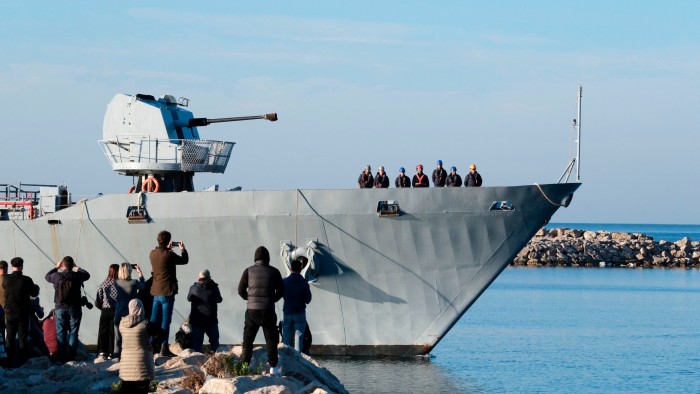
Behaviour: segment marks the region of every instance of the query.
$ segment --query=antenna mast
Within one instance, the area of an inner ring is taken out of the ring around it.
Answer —
[[[581,131],[581,112],[582,86],[579,86],[577,101],[577,115],[575,119],[573,119],[573,126],[576,131],[576,155],[571,160],[559,179],[558,183],[564,182],[568,182],[569,177],[571,176],[575,165],[576,177],[576,182],[580,183],[580,155],[581,147],[580,149]]]
[[[576,165],[576,181],[580,183],[580,162],[581,140],[581,109],[582,89],[583,91],[581,84],[579,87],[577,101],[577,120],[575,125],[577,132],[577,144]]]

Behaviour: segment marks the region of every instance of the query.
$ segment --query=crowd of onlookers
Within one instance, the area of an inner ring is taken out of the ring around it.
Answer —
[[[463,185],[466,187],[480,187],[482,184],[482,176],[477,172],[475,163],[469,166],[470,170],[465,176],[463,181],[462,177],[458,174],[455,166],[451,167],[449,173],[444,169],[442,160],[438,160],[436,167],[432,173],[432,182],[435,187],[460,187]],[[390,184],[389,178],[385,171],[384,167],[380,166],[376,174],[372,175],[371,165],[367,165],[358,178],[358,188],[388,188]],[[419,163],[416,167],[416,174],[411,178],[407,177],[404,166],[399,169],[399,174],[395,179],[394,184],[396,188],[425,187],[430,187],[430,180],[427,175],[423,172],[423,165]]]
[[[168,341],[170,327],[178,286],[176,267],[190,262],[188,253],[183,242],[172,242],[170,232],[162,231],[157,236],[158,245],[150,253],[151,276],[147,281],[139,264],[122,263],[109,265],[106,277],[97,288],[94,305],[100,310],[97,346],[97,360],[118,360],[122,392],[129,393],[147,392],[150,381],[154,378],[154,353],[166,357],[173,357]],[[23,274],[24,260],[20,257],[13,258],[10,263],[0,261],[0,364],[4,368],[20,368],[30,357],[47,356],[57,364],[76,360],[79,343],[78,335],[84,307],[92,309],[83,285],[91,276],[87,271],[79,267],[71,256],[65,256],[44,277],[54,287],[54,307],[46,316],[39,300],[39,288],[30,277]],[[304,348],[306,325],[305,307],[312,300],[309,285],[300,272],[308,261],[303,256],[291,263],[289,276],[283,280],[280,271],[271,266],[268,250],[263,245],[255,250],[254,263],[243,272],[237,292],[247,303],[243,333],[242,360],[251,362],[253,341],[259,329],[263,328],[271,374],[279,374],[277,352],[279,334],[275,303],[284,297],[282,341],[300,351]],[[212,278],[209,270],[205,269],[199,273],[197,281],[189,289],[187,296],[191,309],[187,319],[184,346],[201,353],[205,334],[208,338],[210,352],[219,348],[218,305],[223,300],[218,285]],[[173,252],[174,247],[179,248],[180,254]],[[135,270],[139,279],[132,277]]]

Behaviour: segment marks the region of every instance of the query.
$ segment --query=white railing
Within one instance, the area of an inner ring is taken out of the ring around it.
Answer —
[[[206,140],[178,139],[156,139],[125,137],[118,137],[114,139],[98,141],[113,170],[130,174],[137,174],[143,171],[170,171],[223,173],[228,163],[234,144],[233,142]]]

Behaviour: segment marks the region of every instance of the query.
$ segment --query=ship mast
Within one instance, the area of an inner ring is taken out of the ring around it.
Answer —
[[[582,86],[579,86],[577,98],[577,114],[575,119],[573,119],[573,127],[576,131],[576,155],[571,160],[559,179],[558,183],[564,182],[568,182],[568,180],[575,168],[576,174],[576,182],[580,183],[580,155],[581,147],[580,143],[581,139],[581,112]]]
[[[581,108],[582,90],[582,86],[579,86],[577,101],[577,120],[574,127],[576,128],[577,134],[577,140],[576,138],[577,146],[577,151],[575,161],[576,159],[576,181],[580,183],[580,162],[581,140]]]

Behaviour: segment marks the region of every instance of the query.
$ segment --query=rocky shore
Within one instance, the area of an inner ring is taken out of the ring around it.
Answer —
[[[518,254],[511,265],[522,266],[577,266],[600,267],[689,268],[700,268],[700,242],[694,242],[687,237],[674,242],[662,240],[656,241],[646,234],[602,231],[590,231],[562,228],[548,229],[542,228],[528,244]]]
[[[256,393],[260,394],[305,393],[314,394],[335,393],[344,394],[348,392],[334,375],[311,358],[282,344],[278,348],[281,376],[268,375],[269,368],[264,348],[258,347],[254,351],[250,369],[243,371],[237,364],[242,349],[238,346],[210,355],[194,352],[188,349],[177,352],[177,357],[169,358],[156,356],[156,380],[151,383],[156,393],[169,394],[204,393]],[[28,393],[56,394],[63,393],[116,393],[119,379],[119,363],[112,360],[105,361],[95,360],[93,355],[89,361],[71,362],[61,365],[52,365],[47,357],[32,358],[21,368],[4,370],[0,368],[0,392],[17,394]],[[243,375],[252,370],[253,375]]]

